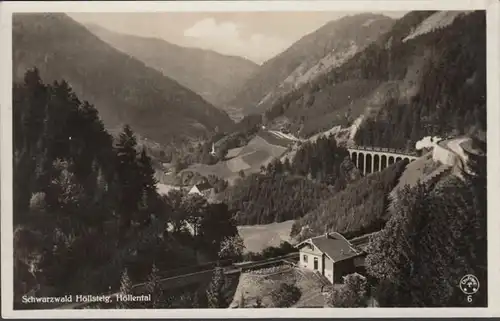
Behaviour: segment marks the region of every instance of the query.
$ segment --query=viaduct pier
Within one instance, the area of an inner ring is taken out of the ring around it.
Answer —
[[[399,161],[404,160],[411,162],[415,160],[419,157],[416,153],[410,153],[394,149],[386,148],[369,147],[361,146],[354,146],[347,149],[351,159],[355,165],[362,173],[364,175],[380,171]]]

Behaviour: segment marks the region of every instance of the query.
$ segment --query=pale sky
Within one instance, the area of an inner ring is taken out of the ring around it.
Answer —
[[[356,14],[356,12],[213,12],[125,13],[67,13],[74,19],[82,23],[94,23],[110,30],[122,33],[148,37],[160,38],[172,43],[183,46],[210,49],[223,54],[245,57],[259,64],[282,52],[301,37],[317,29],[329,21],[338,19],[343,16]],[[400,18],[405,12],[379,12],[391,17]]]

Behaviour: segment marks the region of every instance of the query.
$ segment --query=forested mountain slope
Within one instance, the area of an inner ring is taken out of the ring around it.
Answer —
[[[266,115],[269,120],[284,116],[294,125],[293,129],[305,136],[338,125],[349,125],[362,115],[361,127],[354,137],[358,144],[400,148],[412,147],[416,140],[428,135],[442,135],[485,129],[485,76],[486,48],[485,15],[484,11],[468,12],[435,12],[419,11],[409,13],[395,23],[390,31],[341,66],[294,91],[276,103]]]
[[[366,260],[367,272],[374,280],[376,297],[381,307],[488,307],[488,291],[483,286],[488,287],[487,240],[487,218],[486,157],[471,155],[469,167],[471,173],[464,174],[462,179],[454,175],[449,175],[435,184],[422,184],[402,190],[395,205],[394,213],[381,232],[371,240]],[[469,273],[481,280],[481,288],[470,301],[464,294],[454,281]]]
[[[97,294],[120,290],[125,293],[131,294],[131,285],[151,279],[151,274],[171,269],[197,266],[202,258],[213,260],[220,257],[221,244],[238,235],[237,229],[225,204],[209,204],[203,199],[176,194],[161,197],[156,190],[156,184],[150,158],[144,150],[138,151],[137,140],[132,130],[126,125],[116,140],[106,131],[94,106],[80,100],[66,81],[60,80],[50,84],[43,83],[36,68],[26,72],[23,82],[13,83],[13,162],[14,288],[16,308],[31,309],[34,305],[21,304],[21,297],[32,290],[38,296],[63,296],[68,293]],[[180,298],[182,293],[176,293],[174,298],[161,297],[159,293],[151,293],[167,307]],[[199,233],[192,236],[187,229],[188,220]],[[146,307],[155,307],[153,302],[148,302]]]
[[[217,107],[223,107],[226,99],[254,73],[260,66],[246,59],[240,57],[223,55],[210,50],[182,47],[157,38],[149,38],[123,34],[111,31],[96,25],[85,25],[91,32],[117,49],[142,61],[148,66],[160,71],[166,76],[171,78],[195,92]]]
[[[37,67],[43,80],[48,83],[61,79],[67,80],[79,97],[94,103],[108,129],[114,130],[126,123],[143,136],[161,143],[168,143],[175,139],[205,136],[217,128],[223,129],[233,124],[226,113],[217,109],[205,101],[198,95],[180,85],[175,81],[166,77],[160,72],[146,66],[141,62],[117,50],[94,35],[85,28],[64,14],[16,14],[13,18],[13,75],[15,80],[20,80],[27,68]]]
[[[420,50],[426,43],[431,44],[425,53],[428,57],[426,63],[422,66],[416,92],[405,99],[392,99],[387,102],[382,110],[367,120],[356,134],[355,140],[360,144],[400,148],[413,148],[415,142],[425,136],[440,136],[468,134],[483,136],[486,129],[486,26],[485,13],[479,11],[466,15],[458,15],[451,25],[411,38],[405,38],[403,43],[414,46]],[[421,25],[417,31],[424,29]]]
[[[258,71],[243,85],[241,89],[227,105],[231,108],[241,110],[244,114],[261,113],[277,99],[300,85],[313,79],[345,61],[389,29],[394,20],[385,16],[372,14],[360,14],[342,18],[328,23],[319,29],[303,37],[282,53],[264,63]]]
[[[381,172],[374,173],[352,183],[345,188],[329,198],[324,200],[320,205],[296,221],[292,227],[291,236],[301,241],[310,237],[321,235],[327,231],[333,232],[334,231],[341,233],[349,238],[377,231],[381,229],[389,218],[386,208],[389,203],[388,195],[397,183],[399,178],[405,169],[406,163],[401,161],[387,168]]]
[[[321,137],[315,142],[305,142],[291,160],[287,159],[283,162],[277,159],[268,164],[266,168],[262,167],[260,173],[242,177],[238,183],[225,190],[223,194],[223,199],[228,205],[230,209],[236,212],[235,218],[239,225],[266,224],[294,219],[298,219],[307,213],[316,209],[321,202],[332,197],[350,183],[359,179],[360,174],[351,161],[345,148],[338,146],[334,137]]]

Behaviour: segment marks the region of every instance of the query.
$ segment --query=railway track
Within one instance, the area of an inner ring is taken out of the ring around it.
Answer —
[[[161,272],[159,274],[161,278],[159,282],[162,288],[167,288],[171,289],[184,287],[192,284],[201,282],[212,275],[213,272],[219,267],[223,269],[225,275],[233,275],[252,269],[260,268],[279,263],[289,263],[286,261],[299,256],[298,252],[294,252],[289,254],[274,258],[253,262],[234,263],[229,260],[218,262],[211,262],[208,264],[201,265],[190,268],[184,268]],[[77,309],[92,305],[93,303],[82,302],[84,303],[73,303],[60,306],[55,309]],[[133,286],[132,289],[135,292],[142,292],[147,283],[146,281]],[[114,292],[112,293],[106,293],[101,295],[110,296],[112,302],[115,302],[119,292]],[[180,271],[184,271],[184,274],[170,275]],[[191,271],[186,274],[186,269]]]

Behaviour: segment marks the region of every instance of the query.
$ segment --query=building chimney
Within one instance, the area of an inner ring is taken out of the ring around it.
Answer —
[[[329,238],[329,233],[327,232],[325,232],[325,238]]]
[[[344,255],[344,250],[342,248],[340,252],[341,252],[341,255]]]

